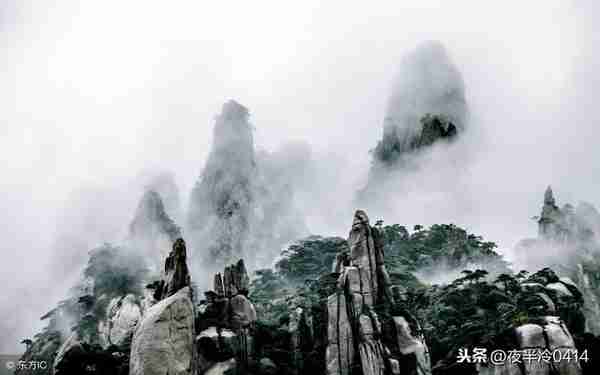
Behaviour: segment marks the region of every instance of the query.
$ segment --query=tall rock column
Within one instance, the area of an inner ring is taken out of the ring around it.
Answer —
[[[385,268],[383,249],[378,229],[370,226],[368,217],[365,212],[360,210],[355,213],[352,228],[348,241],[350,248],[350,266],[339,262],[334,268],[341,271],[338,281],[336,293],[330,296],[327,301],[328,319],[328,345],[326,351],[327,371],[328,375],[346,375],[358,373],[369,375],[400,374],[401,364],[408,359],[403,356],[411,356],[413,362],[411,368],[416,369],[414,374],[423,375],[431,373],[427,347],[422,339],[416,338],[412,335],[407,325],[402,325],[403,317],[393,317],[395,331],[384,332],[378,309],[393,311],[394,301],[391,292],[390,280]],[[383,344],[385,335],[392,335],[384,342],[397,342],[392,349]],[[338,259],[344,259],[342,254]]]
[[[205,293],[207,298],[206,304],[201,308],[198,318],[199,334],[196,338],[196,344],[199,360],[199,374],[220,373],[221,369],[230,369],[237,368],[239,374],[247,373],[252,353],[252,341],[251,328],[257,319],[255,307],[247,297],[249,285],[249,279],[243,259],[236,263],[225,267],[223,273],[217,273],[214,277],[214,289]]]
[[[242,257],[252,221],[252,208],[255,202],[255,189],[257,173],[252,127],[248,120],[248,109],[231,99],[223,105],[221,113],[217,117],[213,134],[213,144],[201,177],[191,193],[188,220],[188,225],[194,250],[198,253],[200,263],[221,266],[229,263],[234,259]]]
[[[195,309],[193,301],[193,294],[190,284],[190,278],[186,261],[186,249],[184,240],[180,238],[174,242],[173,247],[165,262],[164,274],[155,293],[158,302],[144,312],[143,318],[136,328],[131,347],[130,364],[130,375],[162,375],[166,374],[179,375],[195,375],[197,367],[197,354],[194,343],[196,330],[195,323]]]
[[[166,259],[164,273],[158,289],[155,293],[156,300],[160,300],[169,297],[174,294],[179,290],[191,285],[191,280],[187,264],[186,246],[184,240],[180,238],[174,242],[172,251],[171,251]]]

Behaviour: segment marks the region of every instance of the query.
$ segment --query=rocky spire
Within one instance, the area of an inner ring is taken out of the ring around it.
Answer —
[[[236,102],[231,100],[224,104],[221,113],[216,119],[212,147],[200,180],[193,189],[190,200],[188,224],[193,245],[201,254],[201,261],[220,264],[225,264],[243,255],[244,243],[248,235],[252,203],[254,199],[254,187],[256,180],[255,152],[251,125],[248,121],[248,109]]]
[[[348,241],[350,253],[350,265],[344,265],[347,257],[343,255],[336,258],[337,264],[332,269],[340,271],[336,293],[327,298],[328,324],[328,344],[326,352],[327,373],[331,375],[351,375],[359,368],[362,374],[368,375],[399,374],[409,369],[418,375],[431,374],[428,350],[423,338],[412,334],[407,319],[400,315],[384,318],[376,312],[375,305],[392,313],[397,312],[395,300],[392,296],[390,280],[385,267],[381,235],[376,227],[370,226],[367,214],[360,210],[355,213]],[[401,356],[395,356],[391,353],[401,353]],[[388,347],[384,342],[391,343],[392,347]]]
[[[542,210],[538,222],[539,236],[545,239],[557,240],[564,236],[564,226],[565,222],[563,214],[556,204],[556,203],[551,186],[548,186],[544,194],[544,198]]]
[[[252,347],[253,340],[251,328],[257,320],[257,314],[254,305],[247,297],[249,284],[249,278],[243,260],[239,260],[236,264],[226,266],[223,273],[217,273],[214,278],[214,291],[205,292],[207,299],[202,306],[198,321],[200,334],[196,338],[197,346],[200,356],[203,360],[200,364],[200,373],[215,373],[219,366],[227,366],[227,368],[237,368],[237,373],[241,374],[252,373],[247,370],[253,354]]]
[[[552,185],[549,185],[546,190],[544,194],[544,205],[555,206],[555,200],[551,186]]]
[[[171,251],[166,259],[163,276],[159,286],[155,293],[155,299],[160,300],[169,297],[181,289],[190,286],[191,280],[187,264],[187,258],[185,242],[181,237],[174,242],[172,251]]]
[[[217,295],[231,297],[240,294],[247,295],[249,287],[250,280],[243,260],[241,258],[236,264],[225,267],[222,276],[220,272],[215,275],[214,285],[214,289]]]

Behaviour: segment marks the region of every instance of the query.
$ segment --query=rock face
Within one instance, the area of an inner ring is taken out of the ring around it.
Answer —
[[[241,373],[247,373],[252,354],[252,340],[251,329],[257,318],[255,307],[247,297],[249,284],[249,278],[243,260],[239,260],[236,264],[225,267],[223,274],[217,273],[214,278],[214,291],[205,292],[207,299],[198,317],[198,328],[200,333],[196,338],[196,344],[199,360],[199,374],[216,373],[217,369],[224,367],[229,368],[233,365]]]
[[[248,121],[248,109],[232,100],[224,104],[221,113],[216,120],[213,136],[213,145],[200,180],[191,193],[188,221],[188,225],[196,247],[205,251],[201,261],[219,264],[226,264],[237,258],[243,257],[244,244],[247,240],[250,227],[251,211],[255,197],[255,187],[257,175],[252,127]],[[211,241],[206,245],[202,244],[203,241]]]
[[[160,300],[168,297],[174,294],[181,289],[190,286],[191,280],[187,264],[187,258],[185,242],[181,237],[174,242],[172,251],[171,251],[166,259],[163,277],[154,295],[156,300]]]
[[[283,244],[296,238],[304,231],[304,225],[294,203],[295,174],[290,172],[291,168],[300,169],[288,152],[275,153],[255,152],[252,127],[249,121],[249,110],[232,99],[223,105],[221,112],[216,118],[213,135],[213,144],[200,178],[192,190],[188,212],[186,234],[194,255],[193,264],[200,264],[204,267],[221,268],[240,259],[245,259],[250,269],[268,266]]]
[[[218,296],[226,296],[230,298],[238,294],[247,295],[250,281],[244,262],[241,258],[235,265],[225,267],[223,275],[219,273],[215,274],[214,289]]]
[[[504,365],[496,366],[490,364],[478,367],[478,373],[483,375],[494,374],[510,374],[514,373],[526,375],[534,374],[539,375],[578,375],[582,373],[581,363],[572,356],[567,359],[562,357],[581,349],[576,346],[572,332],[575,330],[580,331],[585,318],[581,315],[580,308],[583,302],[581,293],[573,281],[567,278],[560,278],[551,270],[546,268],[530,276],[522,286],[529,297],[521,298],[522,303],[528,307],[530,321],[513,329],[512,337],[516,337],[516,345],[512,350],[526,351],[532,355],[537,356],[546,351],[552,354],[556,351],[562,353],[560,359],[556,353],[552,360],[546,362],[535,359],[531,361],[523,360],[521,365],[507,360]],[[562,320],[558,315],[567,317],[568,321]]]
[[[344,267],[340,261],[344,256],[339,256],[336,268],[341,270],[338,280],[336,293],[330,296],[327,301],[328,329],[327,328],[328,343],[326,351],[326,366],[328,375],[340,375],[353,374],[359,369],[366,375],[400,374],[403,368],[413,370],[415,374],[423,375],[431,373],[428,349],[422,338],[413,336],[408,325],[402,316],[386,316],[387,322],[382,322],[383,317],[377,311],[394,311],[395,302],[391,292],[391,284],[383,260],[383,247],[378,229],[370,226],[366,213],[359,210],[355,214],[351,232],[348,241],[350,248],[350,265]],[[382,325],[392,321],[392,330],[383,330]],[[390,342],[392,347],[387,347],[383,342]]]
[[[109,303],[106,315],[106,319],[99,323],[100,342],[103,347],[107,348],[112,345],[119,347],[129,347],[135,328],[142,316],[142,310],[136,298],[133,294],[129,294],[123,297],[116,297]]]
[[[574,340],[565,324],[558,317],[552,316],[543,317],[541,324],[527,324],[520,326],[515,329],[518,345],[514,350],[525,352],[534,357],[531,361],[524,359],[521,364],[508,360],[502,365],[482,365],[478,367],[478,374],[483,375],[508,374],[533,375],[581,375],[582,371],[579,361],[572,359],[568,360],[564,359],[558,360],[551,359],[546,361],[534,359],[545,352],[553,354],[555,359],[559,358],[559,351],[561,356],[572,358],[577,349]]]
[[[189,287],[185,287],[173,295],[161,301],[149,309],[138,326],[133,338],[130,362],[130,375],[157,375],[172,374],[176,375],[195,374],[196,368],[196,354],[194,345],[195,331],[194,308],[191,298],[191,291]]]

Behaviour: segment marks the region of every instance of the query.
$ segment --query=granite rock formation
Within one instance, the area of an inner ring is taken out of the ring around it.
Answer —
[[[198,352],[199,374],[218,373],[216,369],[234,367],[242,374],[247,373],[252,358],[252,327],[257,319],[255,307],[247,297],[249,285],[249,278],[243,260],[239,260],[236,264],[225,267],[223,274],[217,273],[214,278],[214,289],[205,293],[207,298],[202,305],[198,318],[198,334],[196,338],[196,347]]]
[[[519,364],[512,359],[506,360],[504,365],[495,366],[490,364],[478,366],[478,374],[483,375],[508,374],[537,375],[580,375],[582,371],[579,361],[572,359],[561,359],[565,357],[574,358],[574,354],[577,349],[574,340],[565,324],[556,316],[546,316],[537,324],[525,324],[515,329],[518,345],[514,350],[526,353],[532,360],[523,359]],[[558,361],[552,359],[547,361],[535,359],[539,356],[546,355],[551,352]]]
[[[127,294],[126,296],[113,298],[107,308],[105,320],[100,321],[98,328],[100,336],[100,343],[102,347],[107,348],[113,345],[120,347],[129,347],[132,336],[136,326],[140,320],[142,315],[142,309],[135,294]]]
[[[235,101],[231,100],[224,104],[221,113],[216,120],[213,135],[213,145],[200,180],[192,191],[188,215],[188,224],[194,249],[202,252],[200,262],[221,265],[226,264],[237,258],[243,257],[246,243],[249,235],[252,212],[256,197],[255,197],[257,173],[252,128],[248,120],[249,110]]]
[[[328,375],[342,375],[360,373],[367,375],[400,374],[410,368],[416,374],[422,375],[431,373],[428,349],[423,339],[417,335],[413,335],[403,316],[393,316],[395,304],[391,291],[391,284],[383,261],[384,257],[380,234],[377,228],[370,226],[368,216],[362,211],[356,211],[348,241],[350,249],[350,265],[346,266],[337,265],[334,269],[341,269],[335,293],[328,298],[327,305],[328,327],[327,331],[328,343],[326,351],[326,366]],[[391,322],[391,330],[384,329]]]
[[[188,212],[186,232],[194,255],[193,264],[200,268],[218,269],[239,259],[245,259],[250,269],[267,266],[271,262],[283,244],[295,238],[305,227],[294,203],[295,185],[293,181],[295,175],[289,171],[306,162],[297,160],[283,151],[278,153],[256,152],[253,137],[253,126],[249,123],[249,110],[235,101],[231,100],[224,104],[215,122],[212,147],[199,180],[192,190]]]
[[[173,244],[173,249],[166,258],[163,276],[157,287],[154,294],[154,298],[158,301],[171,296],[181,289],[190,286],[191,280],[187,264],[187,255],[185,242],[182,238],[178,238]]]
[[[190,287],[185,287],[153,306],[146,313],[137,328],[132,341],[131,354],[129,368],[129,375],[161,375],[165,374],[182,375],[187,374],[191,375],[196,373],[196,353],[194,348],[195,326],[195,311],[191,296],[191,291]]]
[[[538,225],[538,238],[522,240],[516,247],[518,259],[523,263],[532,265],[536,267],[542,266],[554,268],[559,275],[573,280],[580,290],[584,297],[584,304],[583,308],[586,318],[586,331],[596,335],[600,335],[600,279],[597,275],[600,270],[600,214],[591,204],[583,202],[574,207],[567,203],[561,207],[557,205],[552,188],[549,186],[545,191],[541,213],[537,219]]]
[[[584,318],[581,311],[583,296],[573,281],[565,277],[560,278],[551,270],[547,268],[534,274],[521,284],[526,295],[521,299],[528,307],[528,321],[512,330],[512,334],[516,339],[515,346],[509,350],[525,352],[532,356],[533,360],[524,360],[520,363],[507,359],[504,365],[492,365],[478,366],[478,373],[482,375],[495,374],[511,374],[516,373],[526,375],[534,374],[539,375],[577,375],[582,374],[581,363],[575,357],[574,353],[579,349],[581,353],[588,347],[580,348],[576,345],[575,338],[583,333]],[[555,355],[551,360],[546,361],[534,359],[543,353]]]

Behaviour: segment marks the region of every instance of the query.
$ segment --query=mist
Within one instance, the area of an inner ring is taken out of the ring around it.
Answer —
[[[509,259],[515,243],[536,233],[536,223],[529,219],[540,211],[544,188],[550,183],[563,202],[587,201],[600,207],[597,131],[600,116],[593,106],[600,90],[596,45],[600,45],[596,6],[592,1],[482,4],[432,1],[363,4],[304,2],[292,5],[275,2],[236,4],[181,2],[168,5],[160,2],[14,1],[0,1],[0,148],[1,152],[0,221],[4,294],[1,301],[0,352],[21,352],[18,342],[39,330],[39,317],[53,307],[78,277],[89,250],[105,242],[118,244],[123,241],[147,182],[146,173],[171,173],[179,191],[178,207],[188,207],[189,195],[204,166],[210,149],[215,118],[224,102],[232,98],[248,108],[257,152],[289,157],[289,144],[303,145],[295,156],[303,161],[302,174],[287,176],[295,188],[294,199],[309,233],[347,236],[355,206],[356,192],[366,185],[372,157],[369,153],[381,138],[386,108],[402,58],[424,41],[435,40],[443,44],[463,78],[470,116],[468,131],[448,150],[434,148],[428,168],[406,178],[405,194],[387,194],[388,206],[368,212],[371,219],[407,225],[452,222],[497,243]],[[457,166],[461,175],[432,193],[420,194],[422,187],[444,179],[447,154],[467,152],[468,157]],[[172,216],[181,225],[181,212]]]

